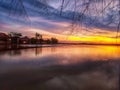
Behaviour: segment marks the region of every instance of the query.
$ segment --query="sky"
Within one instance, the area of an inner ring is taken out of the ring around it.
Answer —
[[[47,38],[54,37],[58,38],[60,42],[65,42],[94,43],[107,43],[112,44],[117,42],[120,43],[119,36],[119,32],[117,35],[118,25],[120,20],[119,17],[120,5],[119,7],[118,2],[120,0],[64,0],[63,6],[62,5],[62,0],[21,0],[23,1],[21,4],[20,0],[0,0],[0,32],[6,32],[4,33],[15,32],[19,32],[23,34],[25,36],[33,37],[35,34],[37,32],[43,35],[43,38]],[[64,7],[62,9],[62,13],[61,11],[61,7]],[[116,37],[118,38],[116,41]]]

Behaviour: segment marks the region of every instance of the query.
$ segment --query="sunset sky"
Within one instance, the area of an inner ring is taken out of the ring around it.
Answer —
[[[57,38],[62,42],[73,42],[98,43],[111,44],[116,43],[117,27],[117,26],[119,22],[119,12],[118,14],[119,9],[118,0],[112,0],[114,1],[108,0],[93,0],[90,3],[89,0],[76,0],[77,3],[78,4],[75,4],[75,0],[65,0],[62,15],[60,15],[61,6],[62,0],[46,0],[47,4],[42,0],[23,0],[23,5],[18,1],[20,0],[0,0],[0,32],[6,32],[4,33],[13,32],[19,32],[24,34],[22,35],[28,35],[29,37],[33,37],[36,32],[42,34],[44,38],[56,37]],[[82,19],[76,20],[77,18],[81,16],[82,14]],[[89,3],[89,7],[88,10],[85,10],[85,9]],[[117,42],[119,43],[119,33],[118,36]],[[74,20],[73,19],[73,15],[75,15]],[[76,8],[75,9],[75,5],[76,5]],[[103,2],[103,1],[104,1],[104,5]]]

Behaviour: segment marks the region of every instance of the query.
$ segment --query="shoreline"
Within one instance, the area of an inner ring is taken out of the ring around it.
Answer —
[[[73,46],[72,45],[76,46],[80,45],[80,46],[84,45],[89,46],[120,46],[120,45],[116,44],[77,44],[79,43],[75,44],[71,43],[70,44],[66,43],[59,43],[57,44],[36,44],[38,45],[34,44],[27,44],[13,45],[1,45],[0,43],[0,51],[4,51],[15,50],[26,49],[35,48],[39,48],[52,47],[56,47],[67,46],[71,46],[69,45]]]

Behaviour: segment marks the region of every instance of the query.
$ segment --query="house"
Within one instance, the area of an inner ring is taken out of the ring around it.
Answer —
[[[9,36],[4,33],[0,33],[0,44],[7,44],[11,42],[9,41],[11,41]]]
[[[20,44],[30,44],[30,39],[26,36],[21,38],[20,39]]]

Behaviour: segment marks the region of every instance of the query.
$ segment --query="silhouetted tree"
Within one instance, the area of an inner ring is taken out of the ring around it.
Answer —
[[[19,38],[23,35],[20,33],[15,32],[11,32],[8,34],[11,39],[11,43],[14,44],[19,44]]]
[[[49,39],[47,39],[46,42],[47,44],[51,44],[51,40]]]
[[[43,39],[42,40],[42,35],[38,33],[35,34],[36,40],[36,45],[38,43],[42,43]]]
[[[31,38],[30,42],[31,40],[31,44],[36,44],[36,39],[35,38]]]
[[[57,44],[58,42],[59,41],[55,38],[51,38],[51,44]]]

